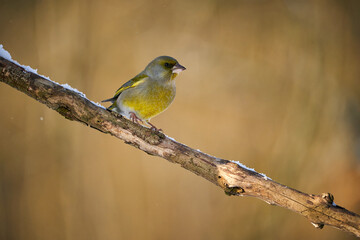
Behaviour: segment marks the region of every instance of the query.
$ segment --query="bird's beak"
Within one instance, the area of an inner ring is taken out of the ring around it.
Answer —
[[[177,65],[174,65],[172,69],[172,73],[174,73],[178,74],[183,71],[187,69],[186,68],[178,63],[175,64]]]

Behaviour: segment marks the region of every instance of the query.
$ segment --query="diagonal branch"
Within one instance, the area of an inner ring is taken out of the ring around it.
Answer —
[[[310,220],[316,228],[320,228],[327,225],[352,233],[360,238],[360,216],[337,205],[333,202],[334,198],[329,192],[318,195],[307,194],[278,183],[265,176],[252,170],[237,162],[217,158],[193,149],[174,140],[159,132],[155,132],[132,122],[117,114],[109,111],[87,99],[84,95],[72,89],[66,85],[61,85],[34,73],[0,56],[0,81],[11,86],[53,109],[68,119],[83,123],[104,133],[108,133],[141,150],[151,155],[162,157],[170,162],[179,164],[184,168],[204,178],[223,189],[227,195],[256,197],[268,203],[286,208],[296,212]]]

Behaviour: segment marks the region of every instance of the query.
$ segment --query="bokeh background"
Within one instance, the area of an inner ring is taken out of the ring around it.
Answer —
[[[177,96],[170,109],[151,121],[168,135],[192,147],[222,158],[240,161],[279,182],[305,192],[317,194],[327,192],[334,194],[336,203],[360,214],[360,1],[336,0],[303,1],[283,0],[235,0],[231,1],[209,0],[134,0],[130,1],[106,0],[102,1],[68,0],[2,0],[0,7],[0,42],[18,62],[38,69],[39,73],[61,83],[67,83],[85,93],[89,99],[98,102],[111,96],[118,87],[141,71],[149,61],[160,55],[171,55],[188,69],[177,78]],[[318,231],[303,217],[284,209],[272,206],[253,198],[228,197],[219,188],[178,166],[156,157],[152,157],[112,137],[80,124],[66,120],[54,111],[4,84],[0,84],[0,239],[52,240],[115,239],[356,239],[351,235],[329,227]]]

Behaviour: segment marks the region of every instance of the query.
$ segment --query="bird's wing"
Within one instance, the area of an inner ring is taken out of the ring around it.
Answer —
[[[111,98],[101,101],[102,102],[110,102],[114,103],[117,99],[120,94],[124,91],[130,88],[136,87],[137,86],[145,82],[148,77],[146,74],[141,73],[130,80],[124,84],[116,91],[114,96]]]
[[[135,87],[145,82],[145,80],[149,77],[145,74],[139,74],[121,86],[116,92],[113,98],[117,98],[121,93],[127,89]]]

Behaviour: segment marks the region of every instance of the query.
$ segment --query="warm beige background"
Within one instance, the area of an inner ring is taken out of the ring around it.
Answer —
[[[360,1],[289,1],[241,0],[225,1],[216,0],[92,1],[37,1],[3,0],[0,6],[0,41],[16,60],[61,83],[67,83],[85,93],[90,100],[98,101],[110,97],[119,86],[142,70],[151,59],[164,54],[175,57],[189,69],[177,78],[177,96],[172,106],[152,122],[174,138],[190,146],[223,158],[237,160],[282,183],[309,193],[331,192],[336,196],[334,202],[360,214],[360,13]],[[68,121],[52,110],[4,84],[0,84],[0,239],[50,240],[173,239],[355,239],[351,235],[328,227],[321,231],[316,229],[305,219],[296,214],[251,198],[228,197],[220,189],[191,173],[162,159],[150,156],[114,138],[77,123]]]

